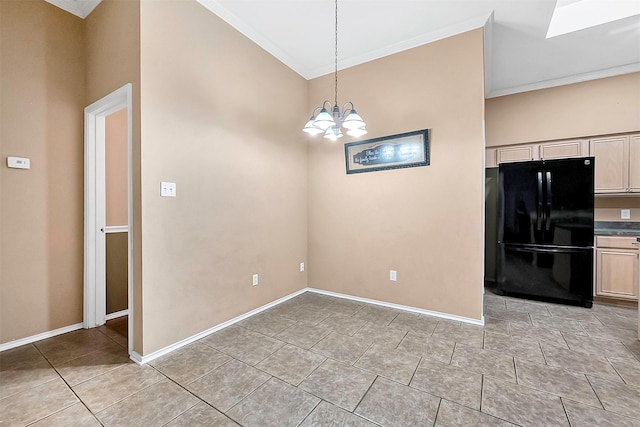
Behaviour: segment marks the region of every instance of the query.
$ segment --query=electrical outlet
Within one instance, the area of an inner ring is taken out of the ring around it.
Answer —
[[[305,270],[305,264],[306,263],[302,262],[300,264],[300,272],[304,272]]]
[[[621,209],[621,219],[630,219],[631,217],[630,213],[630,209]]]
[[[176,183],[170,182],[161,182],[161,197],[176,197]]]
[[[257,286],[259,281],[258,274],[253,274],[252,280],[252,284],[253,286]]]
[[[389,273],[389,277],[390,281],[397,281],[397,271],[395,270],[390,270]]]

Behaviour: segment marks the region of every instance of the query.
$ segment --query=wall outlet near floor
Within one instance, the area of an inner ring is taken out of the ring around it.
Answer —
[[[397,271],[395,270],[389,270],[389,280],[392,281],[397,281]]]
[[[304,272],[305,270],[305,263],[303,262],[301,262],[299,268],[300,272]]]
[[[253,274],[252,279],[252,284],[253,286],[257,286],[259,281],[259,277],[258,274]]]
[[[621,209],[621,219],[630,219],[631,217],[630,213],[630,209]]]

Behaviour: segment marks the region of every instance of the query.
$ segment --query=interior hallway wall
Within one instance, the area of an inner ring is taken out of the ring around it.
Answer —
[[[140,0],[103,0],[85,20],[85,51],[87,67],[86,72],[86,105],[93,103],[128,83],[132,84],[132,101],[133,189],[133,225],[133,252],[133,282],[134,302],[133,311],[134,333],[134,350],[140,354],[142,350],[143,307],[142,302],[142,251],[141,192],[140,118]]]
[[[307,256],[307,149],[300,130],[307,118],[307,82],[291,70],[195,1],[142,1],[141,6],[142,160],[143,258],[144,356],[305,287],[307,278],[298,268]],[[160,181],[177,182],[177,198],[160,197]],[[259,286],[252,286],[252,274],[259,274]]]
[[[346,137],[335,143],[309,138],[309,285],[317,288],[476,319],[482,316],[484,199],[483,139],[484,97],[483,70],[483,31],[479,29],[340,71],[339,102],[354,101],[359,112],[368,123],[367,139],[430,128],[431,166],[346,175],[344,143],[350,141]],[[327,75],[310,82],[309,111],[325,99],[333,99],[333,75]],[[389,280],[390,269],[397,270],[397,283]]]
[[[0,5],[0,316],[0,344],[82,322],[83,292],[83,120],[85,73],[82,20],[44,1],[1,0]],[[8,169],[6,165],[7,155],[31,158],[31,170]]]

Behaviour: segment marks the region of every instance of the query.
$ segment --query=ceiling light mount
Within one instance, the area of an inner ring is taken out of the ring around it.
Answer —
[[[341,109],[338,105],[338,0],[335,0],[335,28],[334,75],[334,102],[333,107],[330,101],[325,100],[321,106],[314,109],[311,117],[302,130],[311,135],[316,135],[324,132],[324,137],[334,141],[343,136],[341,127],[345,129],[347,134],[354,137],[358,137],[367,133],[365,121],[362,118],[356,111],[352,102],[346,102]]]

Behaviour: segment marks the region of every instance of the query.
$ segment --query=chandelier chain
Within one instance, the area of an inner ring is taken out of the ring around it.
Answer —
[[[335,6],[335,24],[334,75],[334,105],[332,106],[330,100],[325,100],[320,107],[315,108],[309,120],[302,130],[310,135],[315,135],[323,133],[324,137],[334,141],[343,136],[341,128],[346,129],[347,135],[357,138],[367,133],[365,121],[362,118],[356,111],[352,102],[346,102],[341,110],[338,104],[338,0],[334,0]],[[320,112],[316,117],[316,111]],[[328,104],[329,110],[326,109]]]
[[[335,0],[335,70],[334,74],[335,84],[335,102],[334,106],[338,104],[337,97],[338,99],[338,0]]]

